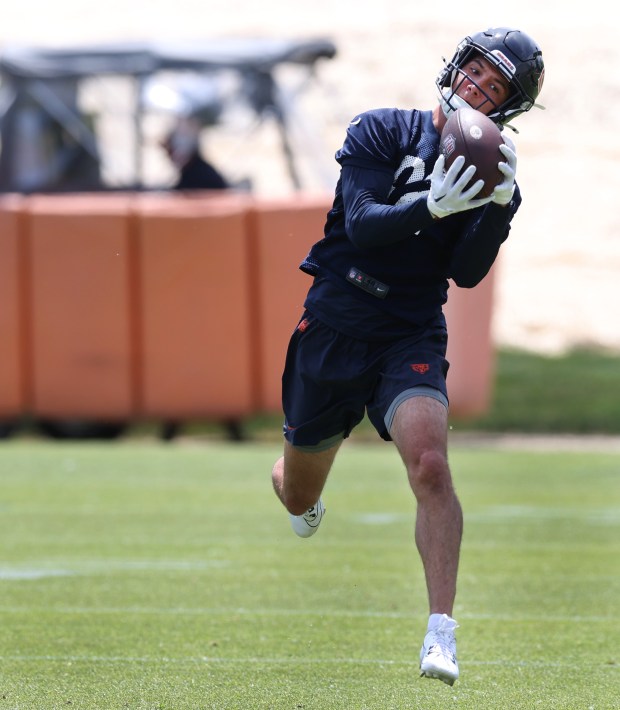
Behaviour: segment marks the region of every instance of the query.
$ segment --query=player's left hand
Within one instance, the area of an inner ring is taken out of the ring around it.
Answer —
[[[484,198],[475,198],[484,185],[483,180],[477,180],[471,187],[466,187],[472,179],[476,170],[475,166],[471,165],[464,167],[465,158],[462,154],[456,158],[448,170],[444,173],[445,161],[445,156],[441,153],[436,161],[430,178],[431,186],[427,199],[427,207],[434,218],[440,219],[451,214],[477,208],[486,204],[492,200],[491,196]]]
[[[503,206],[507,205],[511,201],[515,187],[515,179],[517,163],[517,158],[514,143],[506,136],[504,136],[505,143],[499,147],[507,162],[498,162],[498,168],[504,176],[504,180],[500,184],[496,186],[492,194],[492,201],[497,204]]]

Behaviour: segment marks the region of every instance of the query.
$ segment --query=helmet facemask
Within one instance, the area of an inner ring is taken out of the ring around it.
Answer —
[[[459,108],[469,105],[455,93],[465,80],[474,84],[484,99],[490,101],[494,108],[487,115],[501,128],[515,117],[535,106],[542,108],[535,100],[541,88],[544,76],[544,68],[541,52],[527,35],[518,31],[501,28],[467,37],[460,43],[451,61],[446,62],[436,81],[441,105],[446,117]],[[474,55],[486,60],[499,71],[506,80],[510,89],[510,95],[499,105],[483,91],[476,81],[463,69]],[[481,104],[472,108],[480,108]]]
[[[496,123],[502,123],[503,113],[501,108],[511,101],[512,96],[502,103],[498,105],[494,100],[480,85],[462,66],[466,65],[473,55],[482,56],[474,50],[469,50],[462,58],[459,66],[452,61],[447,63],[445,70],[450,76],[449,86],[442,88],[440,92],[440,97],[442,108],[446,117],[459,108],[470,107],[477,110],[481,110],[483,105],[490,103],[494,108],[486,114]],[[465,82],[475,86],[480,95],[480,100],[478,104],[470,104],[458,95],[458,91]]]

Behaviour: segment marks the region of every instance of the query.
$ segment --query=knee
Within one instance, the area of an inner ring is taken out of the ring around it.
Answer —
[[[410,484],[416,496],[432,494],[441,494],[452,490],[452,482],[448,462],[446,457],[442,452],[434,450],[428,450],[421,453],[413,463],[408,466],[408,475]]]

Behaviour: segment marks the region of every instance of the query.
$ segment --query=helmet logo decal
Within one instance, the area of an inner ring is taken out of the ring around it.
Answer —
[[[514,75],[516,71],[516,67],[513,63],[504,53],[497,49],[491,51],[491,53],[499,62],[505,66],[511,75]]]
[[[538,91],[540,94],[544,80],[545,75],[545,71],[544,66],[538,80]]]

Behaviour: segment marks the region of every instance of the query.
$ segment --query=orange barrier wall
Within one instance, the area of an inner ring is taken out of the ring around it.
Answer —
[[[30,285],[32,369],[32,413],[37,416],[55,418],[86,418],[106,420],[126,419],[134,413],[131,381],[130,314],[129,302],[130,260],[128,225],[129,203],[127,197],[104,195],[73,195],[69,196],[40,196],[29,199],[26,234],[29,244],[31,281]]]
[[[259,411],[281,412],[281,377],[288,340],[302,312],[304,298],[312,279],[297,268],[313,243],[321,237],[332,196],[298,194],[278,200],[253,199],[246,195],[161,193],[145,195],[125,194],[46,196],[0,200],[0,420],[22,412],[45,418],[126,421],[139,418],[240,420]],[[494,356],[491,334],[494,271],[473,291],[451,287],[446,312],[449,325],[449,387],[452,415],[471,416],[486,412],[492,391]]]
[[[0,199],[0,421],[20,418],[26,407],[25,394],[25,379],[24,328],[23,289],[25,278],[23,271],[23,256],[20,252],[20,215],[23,202],[16,196],[8,196]]]
[[[463,289],[451,284],[448,301],[444,309],[448,326],[448,349],[447,358],[450,363],[448,378],[448,388],[450,400],[450,413],[457,416],[470,417],[484,414],[490,406],[493,388],[495,353],[491,334],[494,285],[496,264],[482,281],[474,289]]]
[[[258,409],[264,411],[281,411],[281,377],[289,338],[302,314],[305,295],[311,283],[311,277],[300,271],[298,267],[314,242],[322,237],[326,216],[332,202],[332,196],[320,196],[300,195],[292,199],[256,201],[251,211],[250,227],[252,241],[253,259],[258,277],[253,304],[253,320],[259,325],[258,347]]]
[[[245,200],[234,195],[218,197],[181,196],[147,197],[139,202],[137,210],[139,275],[139,309],[141,314],[140,355],[141,362],[140,411],[143,416],[175,419],[206,418],[239,418],[252,414],[255,385],[251,372],[253,343],[249,310],[250,292]]]

